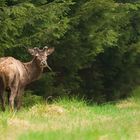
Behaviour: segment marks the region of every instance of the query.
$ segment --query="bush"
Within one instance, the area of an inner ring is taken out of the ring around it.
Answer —
[[[34,96],[33,91],[29,91],[29,90],[25,92],[23,99],[23,106],[26,107],[32,106],[36,104],[40,104],[44,102],[43,97],[41,96],[35,95]]]

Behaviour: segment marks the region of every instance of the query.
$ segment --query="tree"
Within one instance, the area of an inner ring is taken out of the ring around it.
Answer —
[[[77,3],[73,8],[74,8],[70,14],[71,16],[71,27],[65,36],[61,41],[62,46],[59,51],[63,54],[63,57],[57,59],[57,64],[65,70],[65,75],[63,79],[64,85],[69,91],[73,93],[82,92],[84,96],[88,97],[89,99],[93,99],[99,102],[117,99],[128,96],[131,89],[139,83],[137,78],[139,75],[139,66],[135,63],[137,63],[137,58],[139,55],[139,48],[139,23],[136,21],[139,21],[139,3],[118,3],[112,0],[100,0],[102,1],[94,0],[80,2]]]
[[[4,0],[1,3],[2,6],[0,10],[1,17],[0,28],[1,33],[0,37],[1,47],[1,51],[7,48],[17,47],[30,46],[34,46],[40,47],[40,46],[48,44],[52,42],[56,42],[54,40],[58,39],[62,36],[64,35],[68,28],[69,19],[67,17],[67,12],[69,11],[69,7],[72,3],[70,0],[66,2],[62,0],[56,0],[50,3],[49,4],[47,0],[38,1],[30,0],[22,1],[24,0]]]
[[[102,102],[122,98],[128,96],[132,88],[139,84],[139,59],[140,29],[139,25],[140,17],[140,5],[139,1],[124,0],[126,1],[118,0],[78,0],[74,2],[71,0],[25,0],[27,1],[19,0],[4,0],[0,2],[0,28],[1,32],[0,36],[1,50],[1,54],[9,55],[9,54],[22,59],[26,59],[29,57],[23,53],[25,50],[23,46],[28,47],[40,47],[48,44],[55,47],[56,50],[52,58],[49,59],[49,63],[53,67],[54,73],[45,74],[39,84],[43,85],[44,88],[40,87],[37,88],[37,93],[42,94],[46,96],[50,95],[59,95],[63,94],[83,96],[93,101]]]

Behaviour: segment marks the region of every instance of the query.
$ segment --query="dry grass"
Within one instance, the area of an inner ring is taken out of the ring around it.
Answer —
[[[37,116],[39,115],[40,116],[55,115],[61,115],[65,113],[66,111],[67,110],[62,107],[57,105],[52,105],[44,104],[46,105],[39,104],[34,106],[30,109],[29,108],[30,115]]]
[[[122,101],[118,103],[117,104],[116,106],[121,109],[124,108],[136,108],[140,107],[140,105],[138,103],[137,104],[133,98],[129,98],[129,99]]]

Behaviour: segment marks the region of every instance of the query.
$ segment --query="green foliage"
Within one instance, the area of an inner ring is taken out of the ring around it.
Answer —
[[[90,1],[80,0],[76,1],[70,0],[2,0],[0,3],[0,55],[11,55],[24,60],[29,60],[25,48],[32,47],[41,47],[47,45],[56,47],[53,57],[49,57],[49,62],[54,71],[53,73],[46,73],[40,81],[33,86],[33,90],[37,93],[45,97],[49,96],[68,95],[77,95],[100,103],[105,101],[114,100],[128,96],[131,90],[140,83],[139,78],[140,74],[139,70],[140,62],[139,64],[140,44],[140,5],[139,1],[124,0],[126,1],[118,0],[88,0]]]
[[[29,1],[13,1],[15,0],[8,1],[4,0],[6,1],[0,4],[3,5],[1,4],[5,5],[0,9],[0,18],[1,16],[0,28],[1,36],[0,34],[1,50],[2,51],[7,48],[18,47],[39,46],[39,47],[43,44],[49,43],[54,41],[55,39],[59,39],[65,33],[68,28],[69,18],[68,20],[67,13],[70,7],[68,6],[72,4],[71,0],[66,2],[57,0],[50,3],[46,1],[42,1],[39,3]]]
[[[75,90],[77,93],[77,88],[85,94],[90,100],[92,99],[95,101],[101,102],[123,98],[129,95],[131,89],[137,84],[139,84],[139,81],[137,77],[139,77],[139,66],[138,62],[139,54],[139,42],[140,38],[139,29],[139,25],[137,21],[139,21],[139,16],[140,6],[138,2],[133,4],[129,3],[121,4],[123,3],[117,3],[112,0],[105,1],[107,0],[96,1],[91,0],[87,2],[82,1],[84,2],[73,10],[76,10],[72,14],[71,25],[71,29],[66,35],[64,39],[66,41],[62,41],[65,51],[65,55],[61,60],[61,61],[65,60],[63,67],[67,69],[69,75],[74,75],[74,79],[65,79],[66,84],[70,81],[77,81]],[[70,50],[73,53],[69,54]],[[66,43],[68,45],[66,48]]]
[[[33,92],[31,91],[26,91],[26,92],[23,99],[23,106],[26,107],[30,107],[36,104],[40,104],[43,103],[43,98],[41,96],[33,95]]]

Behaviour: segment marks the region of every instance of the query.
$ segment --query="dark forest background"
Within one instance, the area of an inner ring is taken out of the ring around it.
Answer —
[[[12,56],[25,62],[31,60],[31,56],[27,52],[26,48],[37,47],[43,48],[44,46],[55,47],[55,52],[49,57],[48,62],[54,72],[45,69],[41,79],[28,87],[34,93],[46,97],[51,96],[55,97],[68,95],[69,96],[76,96],[83,97],[91,101],[100,103],[108,101],[112,101],[130,96],[130,91],[140,83],[140,7],[140,0],[0,0],[0,56]]]

